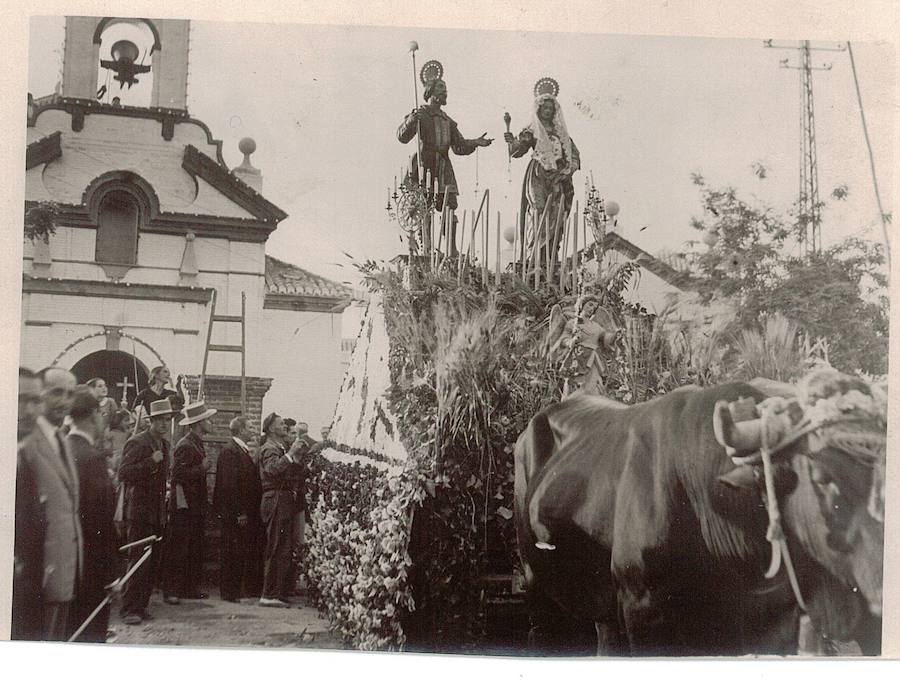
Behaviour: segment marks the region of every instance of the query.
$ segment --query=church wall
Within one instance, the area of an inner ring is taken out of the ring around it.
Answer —
[[[50,240],[50,253],[54,264],[50,275],[57,278],[106,279],[105,274],[100,266],[95,263],[96,229],[90,228],[59,226]],[[137,265],[128,274],[126,281],[159,284],[179,284],[178,270],[181,265],[187,239],[182,236],[147,233],[139,233]],[[262,243],[213,238],[199,237],[193,241],[197,267],[202,272],[245,272],[260,277],[265,273],[265,249]],[[23,257],[27,260],[34,256],[34,245],[29,241],[24,241]],[[65,263],[69,261],[92,264],[75,266]]]
[[[54,200],[53,196],[44,184],[43,177],[43,166],[39,165],[27,170],[25,174],[26,199],[39,202],[42,201],[50,201]],[[32,130],[28,129],[29,133]]]
[[[273,412],[307,422],[312,436],[318,438],[321,427],[331,424],[343,374],[341,360],[342,314],[316,313],[266,309],[263,313],[263,336],[259,340],[264,349],[262,375],[273,378],[272,386],[264,398],[263,415]]]
[[[198,124],[187,122],[176,123],[173,140],[163,140],[160,122],[151,118],[123,117],[105,114],[91,114],[85,117],[83,131],[71,131],[71,114],[53,109],[42,112],[28,132],[35,140],[58,131],[64,132],[61,140],[62,156],[44,166],[38,166],[26,175],[26,199],[35,200],[50,198],[63,203],[81,204],[83,192],[93,179],[111,170],[127,170],[139,174],[155,189],[162,212],[188,212],[205,215],[253,218],[252,214],[214,189],[205,180],[193,178],[182,166],[185,146],[189,144],[216,160],[217,146],[209,143],[204,129]]]
[[[216,309],[219,314],[239,315],[241,311],[241,292],[246,293],[247,332],[246,374],[259,374],[267,357],[259,332],[262,326],[262,306],[264,295],[264,244],[204,238],[195,239],[194,244],[198,275],[185,278],[178,272],[187,240],[183,237],[144,233],[139,239],[138,266],[128,270],[121,281],[132,284],[189,285],[201,288],[214,288],[218,292]],[[196,352],[184,359],[185,370],[199,373],[208,325],[208,311],[205,305],[189,304],[191,311],[171,311],[180,305],[143,300],[71,298],[33,294],[31,304],[23,307],[24,319],[52,322],[84,322],[114,326],[125,324],[154,327],[156,322],[166,322],[171,329],[197,332],[198,341],[191,346]],[[59,227],[50,241],[50,253],[53,260],[48,276],[60,279],[109,281],[104,269],[93,261],[96,232],[89,228]],[[211,352],[207,368],[211,374],[240,375],[240,355],[232,353]],[[240,325],[235,323],[214,323],[213,343],[236,345],[241,343]],[[33,275],[34,245],[27,240],[24,244],[24,272]],[[67,342],[53,339],[57,348],[63,348]]]
[[[39,369],[50,364],[81,338],[93,334],[102,335],[105,327],[115,327],[147,344],[176,373],[187,373],[200,368],[205,337],[206,306],[201,304],[158,301],[26,293],[23,297],[21,346],[22,364]],[[106,337],[98,336],[91,344],[78,347],[78,357],[65,356],[59,361],[69,367],[86,354],[106,347]],[[137,355],[150,368],[160,363],[157,356],[148,351],[146,356]],[[130,342],[124,338],[120,343],[120,349],[132,354]]]

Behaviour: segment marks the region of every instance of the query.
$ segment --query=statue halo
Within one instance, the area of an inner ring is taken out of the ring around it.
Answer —
[[[423,86],[427,86],[431,82],[442,78],[444,73],[442,64],[436,60],[428,60],[422,67],[420,71],[420,79]]]
[[[545,76],[537,81],[534,87],[534,95],[536,98],[544,95],[550,95],[555,98],[559,95],[559,84],[554,78]]]

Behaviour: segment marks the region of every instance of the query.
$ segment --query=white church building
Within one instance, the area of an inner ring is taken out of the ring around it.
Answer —
[[[243,164],[229,171],[222,156],[222,147],[204,123],[190,117],[186,106],[190,23],[184,20],[71,17],[66,18],[62,83],[56,94],[28,100],[25,209],[56,208],[56,230],[48,241],[24,241],[20,364],[36,370],[53,365],[73,370],[81,383],[94,376],[103,377],[117,401],[147,384],[147,372],[160,364],[185,377],[195,395],[204,358],[213,300],[216,314],[233,320],[213,322],[212,343],[240,348],[242,300],[245,304],[245,372],[248,416],[257,428],[263,412],[274,411],[309,422],[313,435],[332,418],[343,374],[341,316],[351,297],[347,288],[266,254],[266,241],[288,215],[262,195],[262,175],[249,161],[256,144],[242,140]],[[217,409],[215,439],[225,440],[227,421],[240,411],[241,355],[233,350],[212,350],[208,355],[205,397]],[[117,83],[105,88],[111,74],[114,80],[136,78],[149,86],[149,102],[134,106],[109,97],[120,91]],[[150,45],[138,46],[129,40],[117,40],[116,28],[139,24]],[[138,54],[151,55],[146,65],[135,62]]]

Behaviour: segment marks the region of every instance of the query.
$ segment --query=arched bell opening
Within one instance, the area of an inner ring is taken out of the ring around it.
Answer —
[[[153,54],[160,48],[158,31],[148,19],[107,18],[98,25],[94,40],[99,47],[97,98],[100,102],[113,105],[147,107],[151,104],[155,76],[153,68]]]

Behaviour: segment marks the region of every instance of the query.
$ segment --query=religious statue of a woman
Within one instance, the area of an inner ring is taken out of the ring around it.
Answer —
[[[520,158],[531,149],[532,155],[526,170],[522,191],[521,224],[526,250],[526,261],[537,243],[539,265],[548,247],[550,256],[554,260],[563,229],[557,230],[557,217],[560,227],[564,227],[574,199],[573,175],[580,167],[580,154],[568,132],[558,99],[559,85],[553,78],[545,77],[537,82],[534,89],[535,97],[531,123],[515,137],[508,131],[504,137],[508,144],[511,157]],[[559,214],[560,202],[564,203],[562,215]]]

